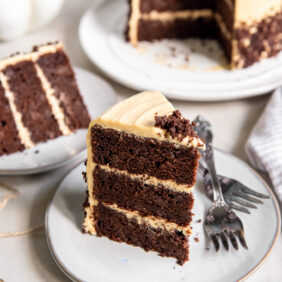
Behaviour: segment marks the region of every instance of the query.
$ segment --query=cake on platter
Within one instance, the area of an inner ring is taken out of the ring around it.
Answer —
[[[84,176],[88,186],[86,200],[84,204],[85,217],[83,223],[83,230],[88,233],[107,237],[112,240],[142,247],[147,251],[157,251],[161,256],[174,257],[181,264],[188,260],[189,248],[189,236],[191,232],[192,210],[194,203],[192,190],[195,184],[199,157],[200,157],[199,148],[204,148],[204,144],[193,130],[193,124],[182,116],[160,92],[148,91],[134,96],[115,105],[97,119],[91,122],[87,137],[87,167]]]
[[[33,147],[38,143],[53,139],[63,135],[68,135],[78,129],[88,127],[90,120],[89,114],[78,89],[74,73],[66,54],[61,43],[51,43],[45,45],[34,47],[31,53],[23,54],[17,54],[7,58],[0,60],[0,155],[9,154]]]
[[[282,0],[199,0],[195,1],[191,0],[129,0],[130,10],[126,33],[127,40],[133,45],[137,45],[139,41],[150,41],[162,39],[198,37],[196,38],[216,38],[224,50],[230,64],[230,69],[239,69],[248,67],[264,58],[272,57],[278,54],[282,49]]]

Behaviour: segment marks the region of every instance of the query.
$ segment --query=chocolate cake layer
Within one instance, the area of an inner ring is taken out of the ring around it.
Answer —
[[[194,201],[192,193],[179,192],[173,191],[160,184],[156,186],[147,184],[138,179],[131,179],[128,175],[115,173],[107,171],[98,166],[97,165],[93,173],[94,180],[93,187],[93,195],[96,200],[110,204],[117,204],[118,206],[128,210],[136,210],[145,216],[152,215],[156,217],[164,218],[171,222],[174,222],[180,225],[185,226],[189,225],[192,219],[192,210]]]
[[[40,57],[37,62],[44,74],[47,78],[53,89],[55,89],[55,95],[61,102],[60,106],[63,110],[65,117],[65,122],[71,131],[76,129],[83,128],[87,128],[90,122],[90,118],[88,112],[80,94],[75,80],[75,76],[68,59],[64,52],[58,51],[59,52],[47,54]]]
[[[10,107],[8,100],[5,96],[5,92],[2,86],[1,81],[0,83],[0,155],[9,154],[19,151],[21,151],[25,149],[19,138],[18,133]]]
[[[141,0],[140,3],[140,9],[141,13],[148,13],[154,10],[159,12],[170,11],[186,10],[207,9],[211,9],[214,5],[214,1],[212,0],[199,0],[195,1],[187,0],[165,0],[167,1],[161,0]]]
[[[237,40],[238,48],[238,56],[235,63],[235,67],[240,68],[244,68],[249,66],[256,62],[257,62],[264,58],[271,57],[277,55],[281,51],[282,41],[282,11],[273,16],[264,19],[256,25],[252,25],[252,26],[242,23],[240,27],[236,27],[235,32],[235,39]]]
[[[163,39],[182,38],[194,37],[201,38],[214,38],[216,34],[215,32],[216,24],[214,18],[199,18],[196,20],[189,19],[183,20],[184,19],[179,19],[172,21],[148,20],[140,19],[138,23],[138,41],[150,41]]]
[[[198,161],[200,154],[196,148],[192,147],[189,148],[182,145],[159,140],[151,138],[142,138],[134,135],[108,128],[104,128],[98,125],[94,125],[91,130],[91,141],[93,157],[93,161],[98,164],[105,165],[121,170],[125,170],[130,173],[139,174],[147,174],[165,180],[172,180],[179,184],[186,184],[190,186],[194,185],[196,180]]]
[[[31,139],[34,143],[47,141],[48,139],[52,139],[62,135],[57,123],[52,113],[52,111],[38,77],[34,66],[31,61],[24,61],[6,67],[3,71],[8,81],[9,87],[14,96],[14,99],[17,110],[21,113],[24,126],[29,130]]]
[[[169,232],[161,228],[153,228],[144,224],[139,225],[137,219],[128,219],[125,215],[103,205],[100,202],[94,209],[95,216],[96,220],[95,227],[98,236],[105,236],[117,242],[124,242],[128,244],[141,247],[146,251],[151,251],[149,250],[157,251],[161,256],[172,257],[176,258],[178,263],[182,265],[186,261],[188,260],[188,237],[183,234],[182,232],[178,231]]]

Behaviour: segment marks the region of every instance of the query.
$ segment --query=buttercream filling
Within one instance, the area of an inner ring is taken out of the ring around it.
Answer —
[[[11,65],[13,65],[22,61],[33,61],[33,62],[37,61],[40,57],[41,56],[45,54],[54,53],[62,49],[63,48],[61,43],[56,43],[58,44],[40,46],[36,51],[31,52],[27,54],[23,54],[17,55],[4,59],[1,61],[0,62],[0,70],[2,70],[8,66]]]
[[[94,225],[94,205],[93,186],[94,184],[93,173],[95,166],[94,162],[92,161],[93,157],[91,143],[91,132],[92,131],[88,130],[87,137],[87,159],[90,161],[87,161],[86,172],[87,177],[88,195],[88,202],[89,206],[85,208],[85,216],[83,224],[84,230],[90,233],[91,234],[96,234],[96,231]]]
[[[220,29],[222,34],[225,35],[223,36],[229,40],[232,40],[232,35],[230,31],[228,30],[226,25],[222,18],[222,17],[219,13],[215,13],[215,15],[214,15],[218,26],[219,26]]]
[[[189,19],[208,18],[212,18],[213,16],[213,11],[209,9],[204,9],[202,10],[192,10],[172,11],[163,12],[151,11],[150,13],[146,14],[142,14],[141,13],[140,18],[146,20],[152,20],[169,21],[181,19]]]
[[[145,184],[151,185],[158,186],[159,184],[164,186],[167,189],[177,192],[191,193],[193,186],[184,185],[182,184],[178,184],[174,181],[170,180],[162,180],[155,177],[150,176],[146,174],[135,174],[129,173],[126,171],[120,170],[113,168],[112,168],[107,165],[102,165],[95,163],[94,164],[94,170],[97,165],[102,169],[108,172],[114,173],[116,174],[125,175],[133,180],[138,180],[144,183]]]
[[[227,5],[231,11],[232,10],[234,9],[234,5],[232,1],[233,0],[224,0]]]
[[[128,26],[129,24],[129,35],[128,33],[130,43],[135,46],[138,42],[138,23],[140,15],[140,9],[139,11],[140,4],[140,0],[131,0],[131,12],[129,21]]]
[[[6,98],[8,99],[9,103],[14,119],[18,133],[20,139],[25,148],[30,148],[34,146],[34,144],[31,139],[29,131],[24,125],[22,119],[22,114],[18,111],[17,110],[14,99],[14,96],[10,89],[7,78],[1,71],[0,73],[0,77],[1,83],[4,89]]]
[[[69,128],[65,122],[65,118],[64,113],[61,107],[60,106],[60,101],[55,95],[55,90],[52,88],[50,83],[37,63],[34,64],[38,76],[41,82],[43,88],[46,94],[46,97],[51,108],[53,114],[58,123],[60,130],[63,134],[64,135],[68,135],[72,132]]]
[[[137,221],[139,225],[144,224],[156,229],[160,228],[165,230],[169,232],[180,231],[188,237],[191,233],[191,228],[188,226],[183,227],[173,222],[169,222],[166,220],[161,218],[157,218],[153,216],[141,216],[138,211],[131,211],[118,207],[117,204],[109,204],[102,202],[104,206],[109,208],[124,215],[129,219],[133,219]],[[95,207],[100,202],[96,201],[95,201]]]
[[[282,6],[282,1],[280,0],[237,0],[235,3],[235,27],[238,28],[240,27],[242,23],[249,25],[252,25],[258,22],[267,17],[273,16],[276,14],[281,12]]]

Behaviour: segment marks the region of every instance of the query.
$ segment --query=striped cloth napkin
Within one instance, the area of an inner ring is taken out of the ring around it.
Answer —
[[[252,165],[259,170],[266,171],[270,177],[275,190],[281,202],[282,200],[282,88],[278,88],[272,95],[265,109],[252,131],[247,141],[245,148],[248,157]]]

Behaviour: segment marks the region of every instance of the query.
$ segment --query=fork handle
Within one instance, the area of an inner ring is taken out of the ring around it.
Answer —
[[[201,152],[204,159],[207,165],[208,170],[211,176],[212,187],[214,188],[213,191],[213,200],[215,201],[219,201],[225,203],[220,183],[217,176],[214,160],[213,148],[211,144],[206,144],[206,150]]]

